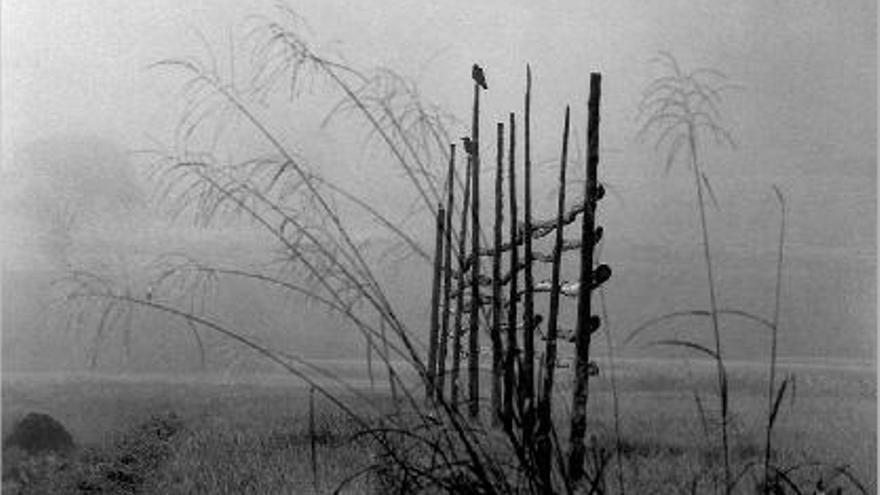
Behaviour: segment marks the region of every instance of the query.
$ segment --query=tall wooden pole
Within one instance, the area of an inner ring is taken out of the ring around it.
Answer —
[[[502,406],[503,347],[501,334],[502,316],[501,269],[502,252],[503,202],[504,123],[497,123],[497,132],[495,194],[494,246],[492,285],[492,329],[491,333],[492,353],[492,369],[491,390],[492,424],[497,425],[501,423]]]
[[[445,236],[445,222],[446,214],[443,204],[438,204],[436,220],[436,233],[432,285],[429,344],[428,367],[426,385],[426,400],[430,402],[435,396],[435,384],[437,365],[437,348],[439,328],[439,312],[441,279],[442,275],[443,243]]]
[[[562,255],[565,206],[566,173],[570,120],[570,109],[566,107],[563,135],[562,153],[559,174],[559,186],[554,248],[552,255],[552,271],[549,313],[545,356],[543,382],[537,408],[538,421],[536,435],[538,471],[544,486],[549,487],[551,482],[551,473],[552,445],[551,432],[553,427],[552,418],[552,401],[557,349],[557,336],[560,290],[561,255]]]
[[[520,373],[521,397],[521,403],[519,407],[523,416],[523,436],[524,444],[530,445],[534,420],[534,336],[535,326],[534,303],[534,284],[532,266],[534,262],[532,248],[531,182],[530,123],[531,88],[532,80],[530,66],[527,65],[527,79],[524,109],[525,114],[524,145],[524,248],[525,254],[524,293],[524,331],[523,344],[524,354]]]
[[[508,429],[512,428],[514,390],[516,386],[516,370],[515,365],[518,354],[517,337],[517,313],[518,267],[518,246],[516,237],[517,209],[515,173],[515,114],[509,113],[509,150],[508,154],[509,172],[509,189],[510,215],[509,226],[511,251],[510,252],[510,269],[511,277],[509,289],[507,348],[505,360],[504,394],[503,401],[504,412],[503,417],[504,426]]]
[[[449,165],[447,175],[447,199],[445,223],[446,227],[445,231],[443,273],[443,308],[439,348],[438,353],[438,368],[436,386],[437,399],[442,401],[445,389],[446,375],[446,366],[450,320],[451,284],[452,269],[451,264],[452,242],[452,220],[454,205],[455,145],[451,143]]]
[[[463,202],[461,216],[461,223],[458,250],[459,270],[457,284],[457,294],[456,309],[454,321],[452,370],[450,378],[451,384],[451,408],[457,412],[460,398],[460,376],[462,352],[463,322],[464,297],[466,280],[465,272],[466,245],[470,196],[471,174],[472,163],[469,156],[466,163],[465,183],[463,195]]]
[[[591,314],[591,300],[593,281],[593,260],[595,240],[595,213],[598,191],[597,170],[599,159],[599,108],[601,93],[601,74],[591,72],[588,107],[587,156],[584,199],[587,203],[582,218],[580,284],[577,313],[575,362],[574,367],[574,386],[572,398],[569,456],[568,469],[572,481],[579,481],[584,476],[585,436],[587,423],[586,412],[588,397],[590,345],[591,333],[599,326],[590,323],[596,320]]]
[[[479,152],[479,106],[481,86],[475,81],[474,86],[474,97],[472,121],[470,160],[472,164],[471,176],[472,184],[472,239],[473,264],[471,271],[471,303],[469,326],[469,348],[468,361],[469,383],[469,415],[476,420],[479,416],[479,320],[480,298],[479,284],[480,272],[480,253],[479,188],[480,161]]]

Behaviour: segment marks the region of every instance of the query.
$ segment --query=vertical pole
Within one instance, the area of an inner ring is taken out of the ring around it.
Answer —
[[[599,106],[601,94],[601,74],[591,72],[590,83],[590,94],[588,102],[588,117],[586,179],[584,199],[587,203],[582,216],[580,286],[577,310],[575,368],[570,434],[569,474],[573,482],[583,478],[583,470],[585,451],[584,439],[586,431],[586,409],[588,397],[590,341],[592,328],[591,321],[591,301],[593,278],[593,259],[595,239],[595,213],[598,186],[597,179],[597,168],[599,160]]]
[[[497,123],[497,132],[495,194],[494,250],[493,260],[492,291],[492,313],[493,317],[491,337],[492,343],[492,374],[491,389],[492,425],[500,425],[502,413],[502,402],[501,389],[503,370],[503,348],[501,334],[502,310],[501,280],[503,201],[504,123]]]
[[[437,344],[439,329],[439,310],[442,260],[443,256],[443,243],[445,235],[445,210],[443,204],[438,204],[436,220],[436,233],[432,287],[429,343],[428,369],[426,387],[426,401],[431,402],[435,395],[434,391],[437,363]]]
[[[450,378],[451,384],[451,409],[457,412],[460,398],[460,374],[462,351],[464,295],[466,282],[465,275],[466,268],[465,264],[467,231],[467,220],[469,209],[472,161],[469,156],[466,164],[465,185],[463,196],[463,203],[461,215],[461,222],[458,251],[459,268],[457,280],[457,290],[456,311],[454,316],[452,369]]]
[[[480,169],[479,146],[479,108],[480,86],[475,81],[474,86],[474,99],[472,121],[472,133],[471,137],[472,149],[470,155],[472,166],[472,209],[472,251],[473,263],[471,271],[471,305],[469,325],[469,350],[468,359],[469,381],[469,406],[468,411],[471,418],[477,419],[479,415],[479,320],[480,298],[479,284],[480,272],[480,249],[479,234],[480,230],[479,217],[479,177]]]
[[[451,143],[449,164],[447,176],[447,199],[445,223],[446,227],[445,231],[443,273],[443,306],[442,323],[438,356],[438,371],[435,391],[438,400],[442,402],[445,389],[446,366],[450,318],[451,282],[452,269],[451,264],[452,242],[452,218],[454,206],[454,179],[455,157],[455,145]]]
[[[527,79],[524,109],[525,113],[524,146],[524,248],[525,254],[524,293],[524,353],[520,375],[521,395],[520,411],[523,416],[523,443],[530,446],[533,426],[534,372],[534,336],[535,326],[534,303],[534,284],[532,266],[533,262],[532,243],[531,188],[530,118],[531,92],[532,80],[530,66],[527,65]]]
[[[552,402],[557,350],[557,336],[560,290],[560,280],[561,260],[563,241],[563,219],[565,212],[565,197],[566,175],[570,120],[570,108],[566,107],[563,135],[562,154],[560,163],[558,201],[555,234],[555,241],[552,257],[552,276],[544,367],[543,384],[538,402],[538,421],[536,434],[538,471],[545,487],[549,487],[551,480],[551,471],[552,445],[551,432],[553,427],[552,420]]]
[[[507,354],[505,360],[504,405],[503,419],[505,428],[511,429],[513,419],[513,403],[516,374],[515,365],[518,353],[517,342],[517,301],[518,279],[518,247],[516,235],[517,210],[515,172],[515,114],[509,113],[509,150],[508,154],[509,172],[509,184],[510,218],[509,222],[510,242],[510,271],[511,275],[509,291],[508,322],[508,333]]]

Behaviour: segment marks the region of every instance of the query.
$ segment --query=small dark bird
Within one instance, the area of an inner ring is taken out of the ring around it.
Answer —
[[[477,84],[485,90],[489,89],[488,88],[483,69],[477,64],[473,64],[472,69],[472,77],[476,84]]]
[[[468,137],[461,137],[463,143],[465,152],[471,155],[476,155],[477,151],[476,147],[473,141]]]

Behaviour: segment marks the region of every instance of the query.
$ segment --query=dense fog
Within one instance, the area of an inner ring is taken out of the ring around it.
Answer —
[[[718,111],[737,144],[732,148],[705,141],[705,166],[719,204],[708,210],[721,304],[769,317],[773,307],[779,212],[772,185],[786,194],[788,213],[780,324],[780,354],[791,359],[874,362],[876,355],[876,111],[876,2],[762,2],[742,2],[552,2],[550,8],[515,2],[374,5],[370,2],[290,2],[304,20],[301,31],[320,48],[363,70],[386,66],[417,83],[421,96],[457,119],[450,127],[452,141],[469,133],[470,66],[479,61],[490,83],[483,104],[483,219],[491,221],[495,122],[521,112],[527,62],[534,73],[535,216],[548,219],[553,213],[563,110],[571,103],[574,122],[573,175],[582,181],[588,72],[599,69],[604,75],[600,177],[609,187],[597,221],[606,228],[601,259],[615,270],[607,289],[610,333],[618,346],[638,324],[669,311],[707,308],[704,268],[692,178],[682,163],[665,172],[666,156],[648,139],[639,139],[638,105],[643,90],[660,72],[650,60],[665,49],[685,66],[723,70],[736,85]],[[195,57],[236,81],[248,81],[252,55],[243,39],[254,14],[277,15],[270,2],[117,2],[82,0],[63,2],[4,1],[2,13],[2,269],[2,371],[82,370],[93,364],[97,325],[66,304],[60,280],[72,270],[87,270],[118,283],[136,297],[143,297],[168,254],[244,267],[271,267],[280,247],[245,215],[222,215],[206,226],[168,195],[153,152],[180,139],[184,76],[149,64],[170,57]],[[400,224],[430,254],[433,221],[391,156],[370,135],[361,118],[343,113],[323,122],[341,96],[319,77],[304,78],[291,95],[276,91],[255,109],[316,174],[360,197]],[[195,298],[212,314],[276,347],[313,359],[361,357],[364,339],[344,319],[303,298],[284,296],[262,284],[222,283]],[[186,324],[145,308],[112,325],[98,347],[97,368],[135,371],[264,370],[273,368],[220,336],[204,333],[203,355]],[[365,211],[340,200],[338,208],[413,335],[425,340],[431,262],[405,253]],[[730,358],[756,361],[767,354],[767,331],[746,321],[726,320],[722,329]],[[216,148],[224,156],[260,155],[267,144],[233,116]],[[708,335],[709,324],[689,321],[664,330]],[[617,349],[623,356],[650,356],[653,350],[634,345]],[[576,278],[576,262],[570,260],[562,278]],[[574,322],[574,307],[565,307],[562,318]]]

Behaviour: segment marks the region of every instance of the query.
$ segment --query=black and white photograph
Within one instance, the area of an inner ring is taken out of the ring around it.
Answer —
[[[0,7],[0,401],[3,495],[104,494],[868,495],[877,493],[878,3],[874,0],[508,0],[421,2],[413,0],[1,0]]]

